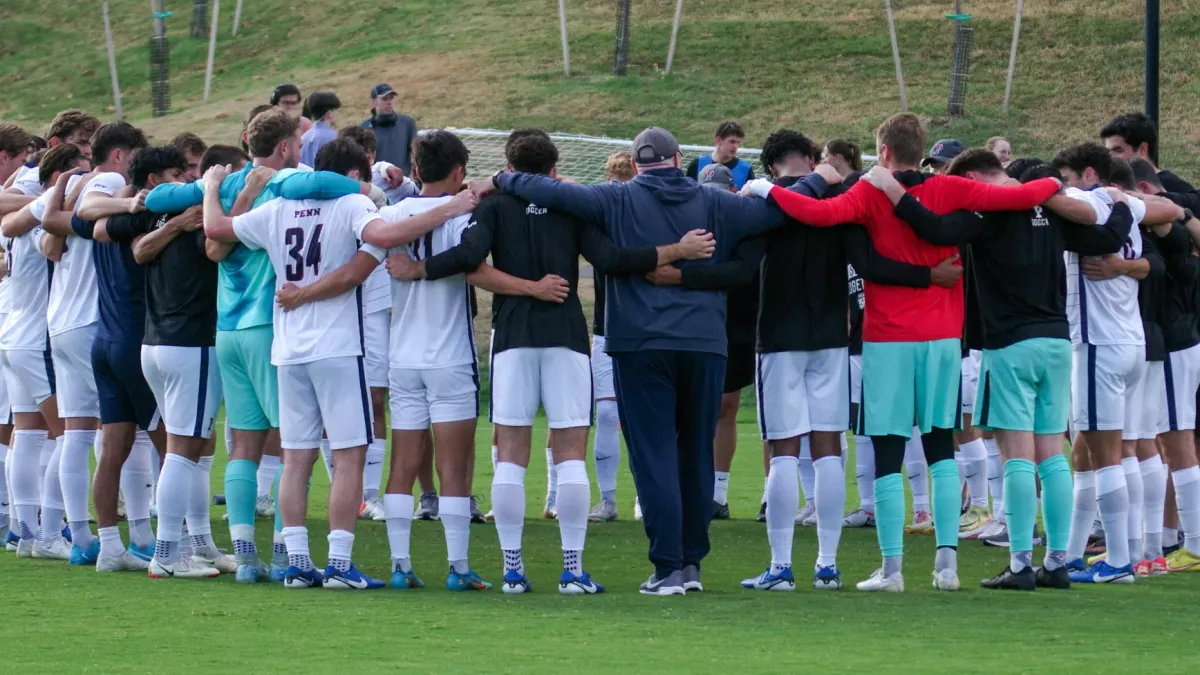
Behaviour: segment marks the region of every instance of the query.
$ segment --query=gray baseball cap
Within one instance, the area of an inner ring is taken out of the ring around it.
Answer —
[[[657,127],[649,127],[642,132],[634,139],[632,147],[633,162],[639,164],[651,164],[668,161],[679,153],[679,145],[672,133]]]
[[[698,181],[701,186],[707,187],[724,191],[728,191],[735,184],[731,170],[727,167],[721,164],[714,163],[706,166],[698,173]]]

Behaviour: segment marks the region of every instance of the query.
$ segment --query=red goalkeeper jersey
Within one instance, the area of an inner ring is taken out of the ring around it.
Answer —
[[[895,215],[893,205],[884,193],[864,181],[860,182],[841,196],[827,200],[812,199],[778,187],[771,189],[770,197],[792,218],[811,226],[828,227],[844,223],[857,223],[866,226],[879,253],[895,260],[933,268],[946,258],[958,253],[957,247],[932,245],[918,238],[907,224]],[[964,316],[964,296],[961,280],[950,289],[932,285],[927,288],[914,288],[866,283],[863,340],[869,342],[916,342],[962,337]],[[959,210],[992,211],[1026,210],[1043,202],[1059,190],[1058,181],[1043,178],[1020,186],[997,186],[952,176],[928,176],[912,170],[894,174],[911,195],[936,214],[943,215]]]

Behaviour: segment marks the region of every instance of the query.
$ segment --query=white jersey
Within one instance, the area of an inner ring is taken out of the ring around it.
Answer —
[[[56,265],[50,293],[48,317],[49,333],[53,337],[73,329],[89,325],[98,321],[98,291],[92,252],[92,242],[73,233],[67,236],[61,258]],[[113,196],[126,185],[125,177],[112,171],[95,175],[82,190],[75,211],[89,194],[98,194]]]
[[[247,247],[266,251],[275,271],[277,289],[289,282],[302,287],[314,283],[351,260],[361,248],[382,261],[384,253],[381,249],[359,242],[363,229],[381,216],[370,199],[361,195],[352,195],[333,200],[300,200],[274,199],[233,220],[234,234]],[[274,336],[272,347],[272,363],[278,366],[301,364],[337,357],[362,355],[362,322],[359,293],[358,289],[338,296],[303,305],[289,312],[276,305],[273,312]]]
[[[8,310],[0,324],[0,349],[42,351],[48,349],[47,322],[47,308],[52,264],[40,253],[39,244],[44,231],[39,226],[15,238],[4,237],[2,241],[7,258],[7,273],[1,286],[8,288]]]
[[[1144,345],[1144,333],[1138,301],[1138,280],[1123,275],[1109,280],[1093,281],[1086,278],[1079,265],[1080,255],[1066,251],[1067,296],[1066,301],[1072,344],[1106,345],[1119,344]],[[1129,196],[1129,205],[1134,221],[1121,254],[1127,261],[1142,257],[1143,247],[1139,225],[1146,212],[1145,203],[1136,198]],[[1098,224],[1107,223],[1114,204],[1108,194],[1100,190],[1084,191],[1068,187],[1064,194],[1090,204],[1096,211]]]
[[[372,271],[362,286],[362,302],[364,314],[371,314],[389,309],[391,304],[390,283],[390,278],[384,265],[380,265]]]
[[[391,368],[414,369],[434,369],[473,363],[476,359],[468,287],[465,275],[460,274],[437,280],[392,281],[392,306],[389,360]],[[472,223],[472,216],[466,215],[449,220],[405,247],[388,252],[407,254],[420,261],[459,245],[463,233]],[[425,212],[449,201],[451,196],[433,198],[411,197],[394,206],[385,207],[380,211],[385,221],[396,222]]]
[[[38,172],[37,167],[23,167],[17,171],[18,175],[12,186],[26,196],[39,197],[46,191],[38,180]],[[0,282],[0,317],[8,314],[11,309],[10,291],[12,284],[7,283],[10,275],[6,274]],[[8,245],[9,239],[5,238],[0,241],[0,247],[8,254]],[[0,318],[0,325],[3,325],[3,318]]]

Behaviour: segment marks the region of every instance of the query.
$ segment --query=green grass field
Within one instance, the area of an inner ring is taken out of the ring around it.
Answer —
[[[929,586],[934,541],[929,537],[907,536],[906,593],[899,595],[817,592],[804,581],[792,595],[742,591],[737,582],[760,571],[769,558],[764,525],[753,521],[761,488],[761,462],[752,411],[744,415],[730,498],[735,519],[712,526],[713,552],[705,562],[705,593],[650,599],[637,593],[637,584],[649,574],[644,533],[632,516],[631,477],[622,469],[619,493],[622,521],[590,526],[584,565],[609,588],[605,596],[560,597],[554,585],[561,566],[556,523],[539,518],[544,491],[544,455],[534,451],[529,474],[525,555],[535,594],[512,598],[498,592],[455,594],[441,589],[446,567],[441,524],[417,522],[413,530],[414,565],[428,585],[422,591],[358,593],[289,592],[275,585],[238,586],[233,580],[153,581],[137,573],[105,575],[55,562],[0,556],[0,576],[7,592],[0,608],[0,640],[8,646],[5,673],[142,673],[226,671],[253,673],[478,672],[877,672],[1119,672],[1152,667],[1164,671],[1193,662],[1197,642],[1190,620],[1196,580],[1182,575],[1137,582],[1134,586],[1077,588],[1068,592],[984,593],[974,583],[1007,563],[1007,552],[970,542],[959,549],[963,592],[944,595]],[[874,530],[846,530],[838,561],[850,584],[867,576],[879,563]],[[383,523],[360,522],[354,555],[365,571],[386,576],[389,552]],[[492,525],[475,525],[471,551],[473,566],[492,582],[498,581],[501,559]],[[315,560],[325,562],[325,474],[319,468],[313,482],[309,524]],[[480,424],[475,489],[487,502],[491,473],[487,450],[490,427]],[[796,570],[806,570],[815,558],[815,530],[797,527]],[[222,547],[230,545],[222,507],[213,507],[214,535]],[[212,490],[221,491],[225,452],[218,449]],[[270,551],[270,521],[258,520],[258,544]],[[849,504],[858,503],[851,469]]]

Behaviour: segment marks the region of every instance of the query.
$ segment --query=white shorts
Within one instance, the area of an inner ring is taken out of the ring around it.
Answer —
[[[8,396],[6,381],[0,371],[0,424],[11,424],[13,423],[9,397]],[[2,368],[2,361],[0,361],[0,368]]]
[[[848,349],[843,347],[809,352],[794,351],[759,354],[757,358],[756,383],[760,432],[764,440],[780,440],[804,435],[812,431],[841,432],[848,429],[850,394]]]
[[[861,402],[862,380],[862,358],[861,354],[849,355],[850,373],[850,400],[852,404],[858,404]]]
[[[295,450],[310,450],[319,448],[324,431],[332,451],[368,445],[373,439],[373,414],[362,356],[345,356],[318,360],[309,363],[278,366],[280,426],[281,448]]]
[[[54,394],[54,379],[52,359],[50,351],[14,350],[4,350],[0,355],[11,412],[16,413],[39,413],[39,405]]]
[[[368,386],[372,388],[384,388],[388,387],[390,323],[390,315],[388,309],[368,314],[364,317],[364,365]]]
[[[1127,396],[1131,403],[1126,410],[1126,417],[1122,438],[1127,441],[1154,439],[1161,433],[1167,430],[1168,420],[1164,361],[1149,362],[1142,360],[1139,364],[1135,374],[1136,378]]]
[[[609,399],[616,399],[613,377],[613,365],[611,357],[605,350],[606,344],[605,336],[596,335],[592,337],[591,360],[593,395],[594,400]]]
[[[1112,345],[1098,345],[1081,344],[1073,346],[1072,382],[1072,423],[1075,431],[1124,430],[1127,419],[1133,418],[1132,408],[1138,404],[1132,395],[1140,368],[1144,363],[1144,346],[1124,344]]]
[[[517,427],[532,426],[540,403],[544,407],[550,430],[592,426],[592,389],[590,360],[588,356],[563,347],[548,348],[520,348],[506,350],[492,356],[491,383],[491,399],[489,403],[489,419],[495,424]]]
[[[478,371],[475,362],[449,367],[419,370],[413,369],[391,368],[389,372],[389,404],[391,412],[391,428],[398,430],[424,430],[431,424],[455,422],[478,417]]]
[[[982,352],[978,350],[970,350],[968,356],[962,358],[961,367],[961,382],[960,397],[962,414],[974,414],[977,384],[981,366]]]
[[[216,415],[222,401],[222,388],[215,347],[191,347],[160,345],[143,345],[141,353],[142,370],[147,383],[153,392],[167,432],[172,435],[208,439],[212,438]]]
[[[1165,368],[1165,383],[1164,390],[1166,397],[1164,408],[1167,414],[1167,431],[1194,430],[1196,427],[1196,406],[1197,392],[1200,387],[1200,344],[1187,349],[1169,353]]]
[[[50,338],[55,375],[58,413],[61,418],[100,418],[99,398],[92,364],[91,355],[97,324],[91,324],[70,330]]]

